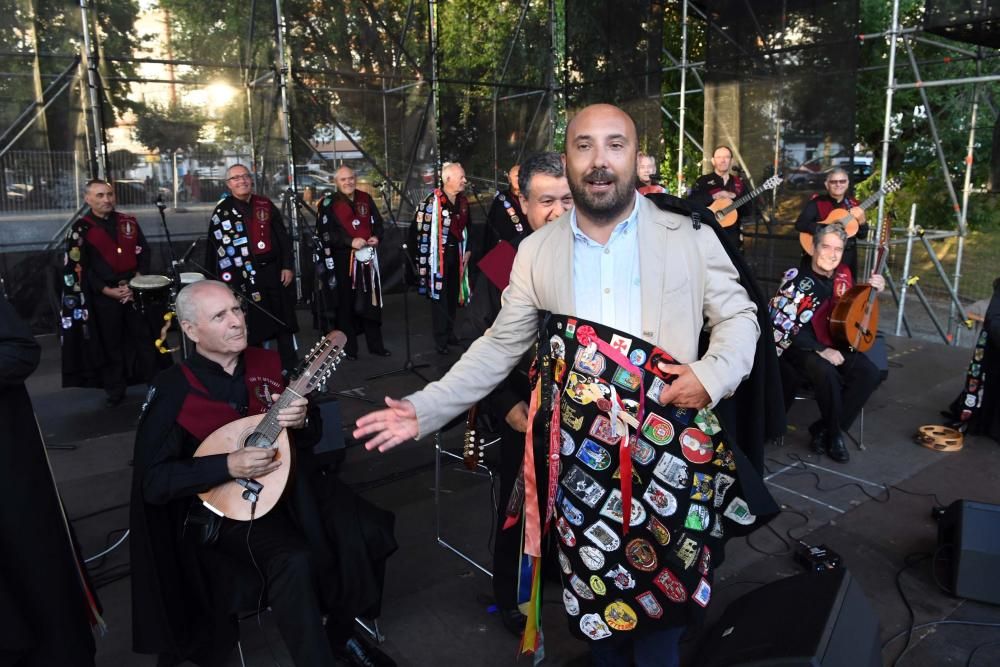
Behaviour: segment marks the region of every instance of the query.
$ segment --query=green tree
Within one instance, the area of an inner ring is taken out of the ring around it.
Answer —
[[[169,107],[162,107],[150,104],[138,118],[135,127],[135,139],[149,149],[171,154],[193,148],[198,142],[205,120],[196,109],[177,104]]]

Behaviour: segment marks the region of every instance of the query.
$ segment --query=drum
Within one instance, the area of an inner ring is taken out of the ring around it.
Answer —
[[[354,256],[355,260],[362,263],[369,263],[375,257],[375,248],[371,246],[367,246],[355,251]]]
[[[133,291],[136,305],[143,312],[154,306],[165,307],[169,300],[172,281],[168,276],[151,274],[149,275],[138,275],[132,278],[128,284]]]
[[[205,277],[202,273],[196,272],[180,272],[180,281],[183,287],[205,279]]]

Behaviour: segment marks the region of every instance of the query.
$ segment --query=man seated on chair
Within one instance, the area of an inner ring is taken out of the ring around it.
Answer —
[[[828,453],[833,460],[843,463],[850,459],[842,434],[848,431],[880,381],[879,370],[866,355],[834,342],[830,333],[830,316],[837,301],[853,284],[852,272],[842,261],[847,236],[842,224],[835,223],[817,229],[814,235],[814,252],[809,266],[801,269],[791,268],[786,272],[776,295],[772,298],[769,308],[781,371],[786,410],[791,406],[799,389],[806,383],[813,389],[822,418],[810,425],[811,444],[816,453]],[[885,287],[884,277],[873,273],[868,283],[880,293]]]
[[[392,660],[351,633],[355,616],[378,616],[386,559],[395,548],[391,516],[359,498],[318,463],[311,450],[323,433],[318,409],[300,396],[276,413],[279,426],[288,430],[296,456],[276,461],[273,448],[246,447],[227,454],[193,457],[198,446],[218,428],[237,419],[266,412],[284,389],[281,361],[277,352],[248,347],[245,315],[232,291],[221,282],[203,281],[185,287],[176,298],[177,319],[196,349],[188,360],[160,374],[150,389],[136,435],[130,527],[131,545],[134,651],[160,654],[160,665],[175,665],[185,658],[201,665],[223,665],[237,638],[237,614],[269,608],[296,665],[392,665]],[[196,495],[237,478],[253,478],[267,485],[269,473],[294,462],[295,468],[282,498],[270,512],[244,523],[210,513]]]

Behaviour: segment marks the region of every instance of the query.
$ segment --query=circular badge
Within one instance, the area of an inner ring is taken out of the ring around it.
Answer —
[[[683,456],[692,463],[699,464],[708,463],[712,458],[713,452],[711,436],[697,428],[688,428],[681,432],[679,439]]]
[[[586,325],[577,326],[576,333],[577,340],[583,345],[588,345],[597,337],[595,329],[592,326]]]
[[[644,539],[640,538],[635,538],[626,545],[625,553],[630,564],[637,569],[646,572],[650,572],[656,569],[658,563],[655,551],[651,543]]]
[[[266,246],[265,242],[262,240],[263,241],[259,241],[257,244],[258,249],[264,249]]]
[[[635,628],[637,624],[637,617],[635,612],[626,602],[617,599],[606,607],[604,613],[604,617],[609,626],[615,630],[622,631],[629,631]]]
[[[606,586],[599,576],[593,574],[590,578],[589,583],[592,590],[598,595],[602,596],[606,594]]]
[[[602,552],[598,549],[592,546],[582,546],[579,550],[578,555],[586,567],[592,571],[597,571],[603,567],[605,563],[605,558]]]
[[[232,280],[232,274],[228,272],[223,272],[220,277],[223,281],[228,282]]]
[[[563,589],[563,601],[567,614],[574,617],[580,614],[580,607],[577,599],[569,590]]]
[[[647,356],[645,351],[640,349],[635,349],[630,352],[629,356],[629,360],[636,366],[642,366],[646,362]]]
[[[81,255],[80,249],[78,247],[74,247],[69,250],[69,256],[70,260],[76,262],[80,261]]]

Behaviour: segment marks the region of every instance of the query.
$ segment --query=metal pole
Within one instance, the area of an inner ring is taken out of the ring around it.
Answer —
[[[79,166],[79,162],[78,151],[74,150],[73,158],[74,186],[74,190],[76,198],[76,208],[80,209],[80,189]]]
[[[96,53],[92,46],[88,6],[89,0],[80,0],[82,33],[84,45],[84,54],[87,64],[87,77],[94,136],[93,149],[94,153],[95,177],[101,179],[107,179],[107,166],[104,133],[101,120],[100,101],[98,93],[99,79],[97,69],[97,60]]]
[[[965,309],[950,281],[950,280],[935,253],[927,238],[923,234],[919,228],[917,232],[920,239],[923,243],[930,259],[935,267],[941,280],[949,294],[952,303],[958,310],[961,314],[963,320],[967,320]]]
[[[964,250],[964,242],[968,231],[967,224],[967,218],[968,206],[971,189],[971,176],[974,157],[975,134],[978,109],[979,86],[977,85],[973,87],[971,112],[970,117],[969,136],[966,159],[966,165],[963,186],[955,269],[953,285],[957,293],[960,287],[961,272]],[[956,345],[960,345],[961,329],[955,322],[954,331]],[[949,328],[954,323],[955,311],[953,307],[949,309]],[[981,72],[981,61],[977,60],[977,74]]]
[[[177,160],[177,152],[176,150],[172,152],[172,163],[173,201],[175,211],[178,207],[179,189],[179,178]]]
[[[974,84],[995,82],[1000,80],[1000,75],[984,75],[974,77],[956,78],[926,81],[919,81],[912,83],[898,84],[894,87],[898,90],[915,89],[921,89],[933,87],[941,87],[962,84]]]
[[[507,54],[499,76],[493,88],[492,105],[493,149],[493,185],[495,190],[499,190],[498,182],[499,162],[499,150],[497,134],[498,127],[498,105],[500,86],[503,82],[520,32],[531,0],[524,0],[515,30],[511,37]]]
[[[950,344],[947,334],[941,324],[933,310],[931,305],[924,294],[919,284],[919,277],[915,276],[909,280],[914,290],[923,306],[924,306],[937,331],[942,338],[945,344]]]
[[[255,142],[253,111],[253,105],[252,98],[253,92],[250,86],[245,86],[247,102],[248,132],[250,148],[250,158],[251,174],[255,174],[258,172],[257,157]]]
[[[891,271],[886,267],[883,274],[886,280],[886,284],[898,308],[900,303],[899,293],[897,291],[895,282],[892,277]],[[912,333],[908,321],[903,317],[903,325],[906,331],[907,336],[912,338]]]
[[[889,32],[890,42],[886,90],[886,100],[882,144],[880,172],[880,183],[885,184],[888,179],[888,169],[895,74],[895,68],[898,34],[900,28],[899,23],[899,0],[893,0],[891,24]],[[875,238],[881,238],[881,232],[884,219],[884,198],[880,198],[878,204]],[[872,248],[866,253],[865,268],[865,275],[869,275],[873,259]]]
[[[911,213],[907,230],[907,236],[906,247],[900,291],[899,301],[895,331],[895,335],[900,336],[904,318],[905,302],[909,279],[913,244],[913,240],[915,233],[915,221],[917,205],[914,202],[911,206]]]
[[[298,201],[297,182],[292,142],[293,133],[287,88],[287,79],[290,74],[290,66],[287,56],[284,39],[286,27],[280,0],[275,0],[275,23],[278,65],[276,75],[276,81],[279,87],[282,109],[282,129],[286,152],[286,160],[289,184],[287,188],[291,191],[292,199],[290,209],[290,230],[293,243],[293,256],[297,299],[302,300],[301,264],[299,238]]]
[[[439,139],[440,135],[440,87],[438,67],[438,17],[436,0],[428,0],[428,7],[431,59],[431,98],[433,107],[434,129],[434,137],[433,146],[435,154],[435,187],[442,183],[442,162]]]
[[[677,187],[676,196],[684,196],[684,177],[683,173],[684,161],[685,118],[686,98],[686,78],[688,58],[688,0],[682,0],[682,32],[681,75],[679,105],[678,140]]]

